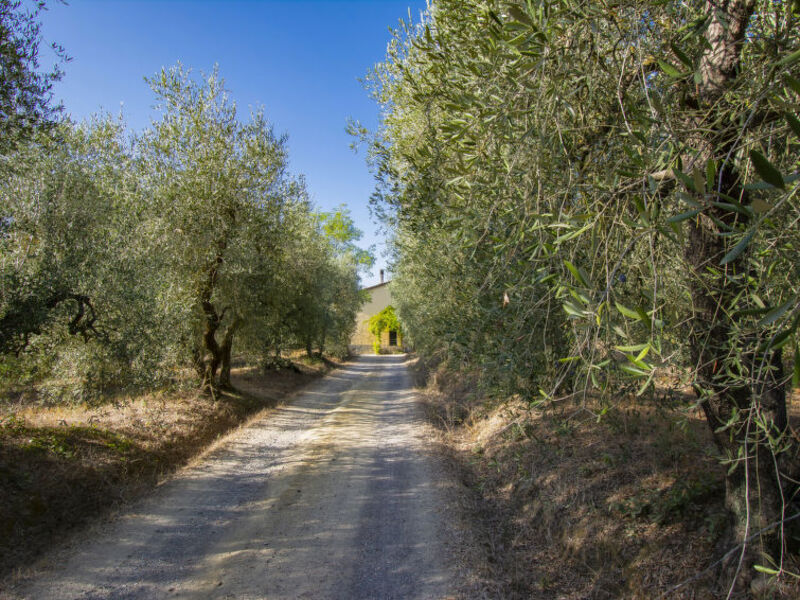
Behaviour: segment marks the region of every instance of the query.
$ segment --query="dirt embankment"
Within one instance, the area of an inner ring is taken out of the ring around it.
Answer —
[[[49,407],[19,403],[0,405],[0,577],[21,568],[74,527],[105,513],[155,485],[159,480],[203,451],[217,438],[262,409],[276,405],[328,371],[333,363],[296,364],[298,368],[264,372],[254,368],[241,368],[234,371],[233,381],[236,391],[226,392],[213,399],[196,391],[164,392],[121,398],[94,407],[83,405]]]
[[[725,598],[728,589],[721,589],[713,563],[722,555],[727,516],[723,503],[724,473],[704,420],[697,411],[678,410],[661,396],[648,403],[621,397],[611,406],[592,405],[590,400],[564,402],[545,411],[533,410],[518,397],[492,402],[479,394],[475,379],[417,365],[418,382],[428,381],[423,393],[430,419],[439,429],[441,442],[473,492],[471,509],[489,556],[481,580],[489,597],[546,599],[671,598]],[[769,598],[800,598],[800,587],[768,587],[764,586]],[[792,412],[798,416],[798,400],[793,398]],[[798,573],[798,564],[784,566]],[[605,408],[602,419],[596,417]]]

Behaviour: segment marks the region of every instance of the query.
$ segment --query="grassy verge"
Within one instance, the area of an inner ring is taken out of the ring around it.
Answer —
[[[187,462],[220,436],[262,409],[274,406],[293,393],[330,370],[334,363],[319,361],[294,364],[298,368],[264,372],[254,368],[235,368],[233,375],[234,391],[223,393],[214,399],[194,391],[156,393],[126,398],[97,406],[80,405],[47,407],[17,403],[0,405],[0,575],[6,575],[26,564],[71,529],[152,487],[162,478]]]
[[[726,590],[719,589],[713,562],[722,554],[728,517],[723,504],[724,474],[706,424],[697,411],[683,412],[654,404],[642,405],[621,397],[598,422],[599,407],[590,400],[565,403],[545,411],[533,410],[517,397],[493,403],[477,394],[474,380],[440,371],[431,374],[422,393],[430,419],[440,431],[440,440],[473,495],[472,509],[474,521],[480,524],[486,555],[480,585],[489,597],[558,599],[657,598],[724,598]],[[765,598],[797,598],[800,590],[765,586]],[[799,409],[795,399],[791,408],[796,421]],[[420,367],[420,381],[425,379],[424,368]]]

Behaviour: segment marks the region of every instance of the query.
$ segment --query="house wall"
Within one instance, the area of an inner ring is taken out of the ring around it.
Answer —
[[[390,333],[388,330],[381,333],[381,347],[385,349],[397,349],[402,347],[402,336],[400,332],[397,333],[397,338],[395,346],[390,346]]]
[[[380,312],[392,303],[389,282],[366,288],[371,297],[362,307],[356,318],[356,329],[351,339],[351,349],[357,353],[371,353],[373,337],[368,328],[368,322],[371,317]],[[383,332],[386,338],[385,344],[388,348],[388,332]],[[382,339],[382,345],[384,345],[384,340]]]

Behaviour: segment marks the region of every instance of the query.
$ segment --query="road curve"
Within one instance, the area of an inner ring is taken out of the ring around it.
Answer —
[[[447,512],[441,470],[426,454],[421,420],[403,356],[364,356],[320,380],[282,407],[270,411],[233,434],[201,462],[185,470],[75,547],[54,553],[34,579],[2,594],[6,598],[75,599],[234,598],[238,600],[274,598],[352,599],[363,598],[448,598],[455,587]]]

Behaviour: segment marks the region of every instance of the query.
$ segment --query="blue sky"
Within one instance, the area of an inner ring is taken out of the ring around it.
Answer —
[[[351,140],[344,130],[349,116],[373,128],[377,122],[377,109],[358,79],[384,58],[391,28],[410,13],[416,23],[426,0],[252,0],[248,1],[174,0],[69,0],[68,6],[52,1],[42,17],[44,39],[62,44],[72,59],[66,66],[64,79],[55,86],[55,96],[73,118],[80,120],[102,109],[118,115],[121,109],[130,128],[138,131],[151,123],[153,96],[144,79],[179,61],[195,70],[209,72],[215,63],[244,116],[250,107],[263,106],[277,133],[288,133],[291,171],[305,174],[314,203],[325,211],[346,203],[358,227],[364,232],[361,245],[378,245],[373,275],[363,278],[366,286],[377,282],[379,269],[385,267],[378,226],[370,220],[367,204],[374,185],[362,152],[357,155],[349,148]]]

